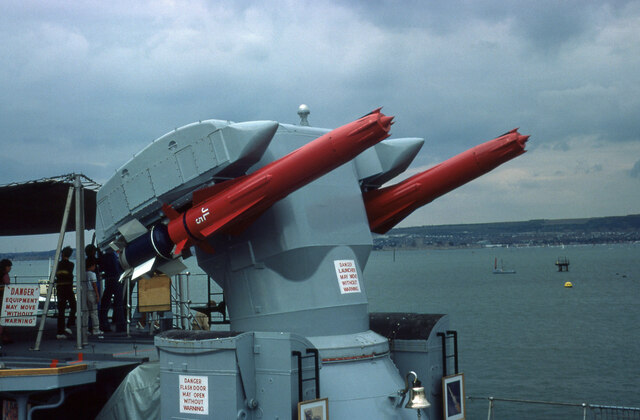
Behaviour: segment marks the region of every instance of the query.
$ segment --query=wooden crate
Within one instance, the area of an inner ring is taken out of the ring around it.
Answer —
[[[143,278],[138,281],[138,312],[144,312],[167,311],[171,310],[171,278],[165,275],[158,275],[151,278]]]

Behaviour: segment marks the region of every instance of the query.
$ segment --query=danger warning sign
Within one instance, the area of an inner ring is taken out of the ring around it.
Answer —
[[[209,415],[208,394],[208,377],[204,376],[197,376],[179,375],[179,388],[180,410],[181,413],[186,413],[206,415]]]
[[[6,285],[2,301],[2,306],[0,314],[0,325],[7,326],[36,326],[36,316],[38,307],[39,293],[39,286]]]
[[[356,265],[354,260],[334,260],[334,263],[341,294],[350,293],[361,293]]]

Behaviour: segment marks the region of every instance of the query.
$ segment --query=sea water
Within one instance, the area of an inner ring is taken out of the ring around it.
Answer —
[[[640,407],[640,244],[528,248],[491,248],[444,250],[376,251],[372,253],[363,274],[363,287],[368,295],[370,312],[409,312],[450,314],[450,328],[458,332],[459,367],[465,377],[466,396],[506,398]],[[554,408],[497,401],[495,405],[495,419],[582,418],[580,408]],[[10,275],[26,280],[46,278],[49,261],[16,261]],[[191,273],[189,289],[193,302],[201,302],[206,294],[206,279],[192,258],[187,261]],[[467,400],[467,419],[487,418],[488,400]],[[568,257],[570,264],[568,272],[558,272],[554,263],[558,257]],[[495,259],[507,269],[515,269],[515,274],[492,274]],[[574,285],[571,289],[563,286],[568,280]]]
[[[561,248],[495,248],[452,250],[426,250],[373,253],[364,273],[371,312],[417,312],[450,314],[450,328],[458,331],[458,340],[460,371],[465,374],[466,396],[506,398],[640,407],[640,245],[619,245],[615,246],[580,246]],[[529,418],[582,418],[580,408],[548,408],[544,406],[502,402],[495,402],[495,419]],[[467,401],[467,412],[470,419],[487,418],[488,401]],[[492,274],[495,258],[503,261],[506,269],[516,269],[516,274]],[[554,264],[558,257],[567,257],[570,263],[568,272],[559,272]],[[574,285],[571,289],[563,287],[568,280]]]

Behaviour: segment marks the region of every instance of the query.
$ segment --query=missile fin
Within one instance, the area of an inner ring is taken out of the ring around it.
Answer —
[[[180,258],[176,259],[173,259],[158,265],[157,269],[168,276],[172,276],[180,273],[187,268],[182,262]]]
[[[128,268],[121,274],[118,281],[120,282],[118,283],[122,283],[127,279],[125,278],[130,277],[133,271],[133,268]]]
[[[383,107],[378,107],[378,108],[366,114],[361,117],[360,118],[360,119],[376,113],[380,113],[382,108]]]
[[[188,241],[189,240],[185,239],[176,244],[176,247],[174,251],[174,255],[181,255],[185,247],[187,247],[188,248],[190,244],[188,246]]]
[[[155,256],[147,261],[141,264],[133,269],[132,278],[132,280],[136,280],[136,279],[145,275],[152,271],[154,265],[156,261],[156,260]]]
[[[375,121],[362,121],[357,123],[360,125],[358,125],[352,130],[348,133],[348,136],[354,136],[365,131],[365,130],[373,125],[377,124],[377,122]]]

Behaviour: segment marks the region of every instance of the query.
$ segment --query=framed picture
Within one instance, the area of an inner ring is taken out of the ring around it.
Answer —
[[[320,399],[306,401],[298,403],[298,420],[329,420],[328,409],[328,398],[324,398]]]
[[[465,405],[464,378],[463,374],[459,373],[451,376],[445,377],[442,380],[443,404],[444,420],[465,420]]]

